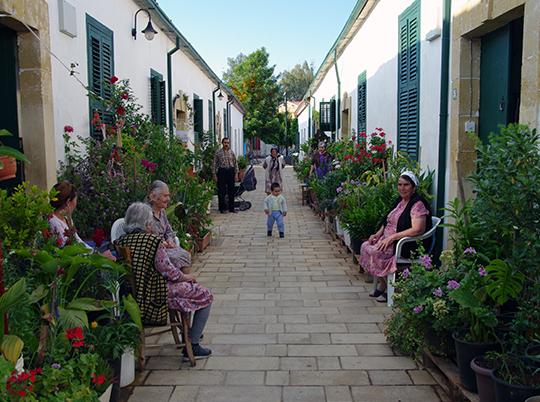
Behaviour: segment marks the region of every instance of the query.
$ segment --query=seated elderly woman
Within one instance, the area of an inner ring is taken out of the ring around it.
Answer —
[[[156,180],[151,184],[148,196],[148,201],[152,208],[153,213],[152,226],[153,233],[162,238],[167,253],[172,263],[181,269],[191,266],[191,254],[175,243],[176,235],[169,222],[165,211],[170,201],[170,192],[167,184],[160,180]]]
[[[70,181],[63,181],[55,184],[53,187],[57,194],[50,202],[54,210],[53,214],[49,217],[49,224],[52,232],[56,239],[57,246],[62,247],[73,242],[84,245],[90,250],[93,248],[84,242],[79,236],[73,224],[72,215],[76,208],[78,196],[76,187]],[[112,260],[116,259],[109,250],[102,253],[102,255]]]
[[[200,338],[209,316],[213,296],[208,289],[198,284],[194,276],[190,274],[185,274],[171,261],[160,237],[152,233],[153,222],[154,218],[151,207],[144,203],[137,202],[131,205],[128,209],[125,216],[125,228],[126,234],[115,242],[118,246],[127,247],[131,253],[131,264],[135,284],[134,295],[140,307],[144,323],[148,325],[166,325],[168,309],[194,313],[193,321],[190,333],[194,356],[199,358],[209,356],[212,351],[199,345]],[[186,357],[186,349],[183,356]]]
[[[360,265],[375,277],[374,290],[369,296],[376,297],[378,302],[383,302],[387,301],[386,286],[386,275],[397,271],[395,252],[395,245],[397,241],[405,237],[413,237],[421,235],[431,228],[431,215],[429,203],[416,192],[419,183],[417,177],[411,171],[404,171],[398,179],[398,189],[399,197],[390,213],[388,214],[386,223],[361,246]],[[403,248],[403,256],[408,257],[416,245],[412,245]]]

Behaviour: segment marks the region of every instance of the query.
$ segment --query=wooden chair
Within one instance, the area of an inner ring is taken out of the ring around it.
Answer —
[[[409,265],[414,262],[418,262],[418,260],[414,260],[402,257],[402,248],[405,243],[414,242],[430,238],[432,238],[431,244],[428,250],[426,250],[426,254],[430,254],[433,250],[435,243],[435,231],[441,222],[441,218],[434,216],[432,218],[432,228],[421,236],[413,237],[405,237],[399,240],[396,245],[396,261],[397,265]],[[387,306],[390,307],[393,305],[394,283],[395,285],[396,273],[387,275]]]
[[[301,184],[301,197],[302,206],[303,206],[309,201],[308,198],[309,198],[308,195],[309,189],[307,184],[303,183],[304,184]]]
[[[169,327],[165,329],[146,335],[144,328],[141,334],[141,346],[139,352],[139,365],[143,370],[145,363],[145,337],[159,335],[170,332],[171,330],[177,348],[185,348],[192,367],[196,366],[196,361],[193,353],[191,341],[189,337],[189,333],[192,313],[178,310],[169,309]],[[122,256],[128,269],[128,279],[131,289],[135,289],[135,281],[131,269],[131,250],[127,247],[120,246],[116,245],[117,252]]]

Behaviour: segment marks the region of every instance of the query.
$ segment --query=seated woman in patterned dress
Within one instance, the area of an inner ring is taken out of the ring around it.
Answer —
[[[191,254],[175,243],[176,235],[171,226],[168,220],[165,210],[168,206],[170,201],[170,192],[167,184],[160,180],[156,180],[151,184],[147,199],[153,211],[152,229],[155,234],[162,238],[164,246],[171,262],[176,266],[184,271],[187,268],[191,266]]]
[[[208,289],[198,284],[194,276],[190,274],[185,274],[171,261],[161,238],[153,233],[153,222],[154,218],[151,207],[144,203],[137,202],[131,205],[126,212],[125,219],[125,235],[115,242],[117,245],[129,248],[131,253],[131,265],[135,284],[134,295],[140,307],[144,324],[162,325],[166,324],[168,309],[178,310],[186,312],[194,312],[193,321],[190,332],[190,337],[195,357],[208,357],[212,350],[202,347],[199,343],[202,333],[208,319],[213,296]]]
[[[421,235],[431,228],[431,215],[429,203],[416,192],[419,183],[417,177],[411,171],[404,171],[398,179],[398,192],[400,197],[396,202],[392,211],[388,214],[386,223],[361,246],[360,265],[375,277],[374,284],[374,290],[370,295],[380,302],[386,302],[387,298],[386,291],[386,275],[397,271],[395,252],[395,246],[397,241],[405,237],[413,237]],[[403,256],[408,257],[416,245],[403,248]]]

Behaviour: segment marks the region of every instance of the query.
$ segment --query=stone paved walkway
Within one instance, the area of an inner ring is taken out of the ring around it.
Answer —
[[[383,321],[390,310],[368,297],[369,288],[358,275],[349,255],[323,231],[325,227],[309,208],[300,206],[299,188],[292,169],[286,168],[284,191],[290,208],[286,221],[286,239],[267,238],[262,204],[264,184],[263,170],[257,167],[258,190],[245,195],[254,204],[251,210],[235,214],[215,215],[215,239],[209,249],[199,257],[194,265],[199,282],[211,288],[215,296],[211,317],[205,332],[204,344],[212,348],[213,356],[207,360],[199,360],[195,369],[180,361],[169,334],[147,338],[147,342],[160,345],[148,347],[150,357],[145,372],[140,374],[129,402],[301,402],[436,402],[442,393],[430,375],[409,358],[396,355],[387,344],[383,333]]]

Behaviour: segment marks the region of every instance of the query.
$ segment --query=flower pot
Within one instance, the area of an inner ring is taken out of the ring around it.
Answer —
[[[6,156],[0,156],[0,162],[1,160],[3,166],[0,170],[0,181],[2,181],[12,179],[16,177],[17,169],[17,163],[15,159],[15,158],[10,157]]]
[[[473,392],[477,392],[477,387],[476,378],[470,364],[473,358],[484,354],[489,351],[498,350],[499,344],[495,342],[489,343],[477,343],[469,342],[459,339],[456,333],[454,333],[453,337],[455,344],[457,364],[459,369],[460,380],[463,386],[468,390]]]
[[[120,387],[125,387],[129,385],[134,381],[135,377],[135,357],[133,349],[127,349],[122,356],[121,360],[120,383]]]
[[[540,345],[536,344],[534,345],[529,345],[526,350],[525,353],[525,364],[536,369],[540,369]]]
[[[454,341],[450,332],[438,331],[432,329],[425,332],[425,341],[428,348],[433,355],[439,356],[448,357],[455,361],[455,348]]]
[[[343,236],[343,229],[339,222],[339,220],[336,216],[335,222],[336,220],[336,234],[339,236]]]
[[[111,384],[99,398],[99,401],[102,402],[109,402],[111,398],[112,389],[113,385]]]
[[[120,388],[121,368],[121,358],[113,360],[109,362],[113,370],[113,378],[110,398],[110,402],[116,402],[120,401]]]
[[[498,372],[496,369],[491,375],[494,381],[495,385],[495,402],[523,402],[528,398],[540,395],[540,388],[534,388],[527,386],[517,385],[511,384],[507,382],[498,376]]]
[[[349,232],[346,230],[344,230],[343,237],[343,241],[344,241],[346,246],[349,247],[350,247],[351,243],[351,238]]]
[[[202,238],[200,238],[196,240],[197,244],[197,248],[199,252],[201,252],[205,250],[209,245],[211,240],[211,232],[209,232]]]
[[[525,402],[540,402],[540,395],[538,396],[533,396],[529,398],[526,399]]]
[[[491,374],[493,373],[494,369],[492,368],[486,367],[485,361],[480,357],[476,357],[471,361],[470,365],[476,376],[476,380],[477,384],[479,399],[480,402],[495,402],[495,383],[492,378]]]
[[[354,237],[351,236],[351,241],[350,239],[351,244],[350,247],[353,253],[354,254],[358,255],[360,254],[361,246],[364,240]]]

